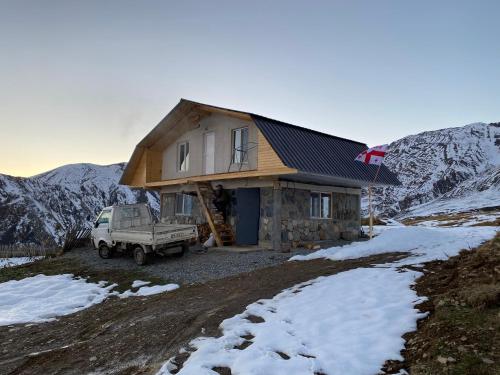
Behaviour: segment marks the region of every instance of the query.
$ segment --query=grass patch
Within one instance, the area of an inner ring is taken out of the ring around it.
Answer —
[[[18,280],[40,274],[49,275],[68,274],[72,274],[78,277],[82,277],[87,279],[91,282],[106,281],[119,284],[114,290],[122,292],[130,288],[133,281],[138,280],[150,281],[155,284],[165,284],[165,280],[161,278],[149,275],[139,270],[115,270],[111,269],[105,270],[97,270],[73,259],[61,256],[59,257],[47,258],[27,264],[13,267],[8,267],[0,269],[0,282],[5,282],[11,280]]]
[[[444,261],[427,262],[425,275],[417,281],[416,288],[418,294],[430,299],[418,306],[421,310],[429,312],[429,317],[418,323],[418,331],[404,336],[407,341],[406,348],[403,352],[404,362],[387,361],[386,366],[387,372],[394,374],[403,368],[413,375],[449,374],[454,375],[481,375],[500,374],[500,349],[499,342],[500,322],[499,287],[500,253],[500,232],[496,237],[474,251],[463,251],[457,256]]]
[[[386,222],[381,219],[377,217],[373,217],[373,225],[387,225]],[[366,226],[370,225],[369,224],[369,217],[364,217],[362,218],[361,219],[361,225]]]

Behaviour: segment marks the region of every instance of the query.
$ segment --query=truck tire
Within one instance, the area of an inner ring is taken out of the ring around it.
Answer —
[[[103,259],[108,259],[112,258],[113,254],[113,252],[111,248],[105,243],[101,243],[99,246],[98,250],[99,256]]]
[[[142,248],[142,247],[139,246],[134,249],[133,253],[136,264],[141,266],[147,264],[148,260],[148,256]]]

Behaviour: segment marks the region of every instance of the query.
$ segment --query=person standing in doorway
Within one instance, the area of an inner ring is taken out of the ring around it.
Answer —
[[[227,221],[226,220],[230,199],[228,192],[224,190],[222,185],[218,184],[215,189],[213,203],[217,210],[222,214],[224,221],[225,222]]]

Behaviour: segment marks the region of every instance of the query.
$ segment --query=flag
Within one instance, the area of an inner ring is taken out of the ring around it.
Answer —
[[[388,144],[383,144],[385,145],[376,146],[368,149],[360,153],[355,159],[356,161],[360,161],[366,164],[370,164],[381,165],[382,163],[388,148]]]

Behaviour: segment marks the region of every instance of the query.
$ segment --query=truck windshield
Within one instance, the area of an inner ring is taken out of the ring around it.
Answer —
[[[97,227],[101,226],[105,226],[109,224],[109,222],[111,215],[111,211],[109,210],[105,210],[103,211],[102,211],[98,219],[97,220],[96,225]]]

